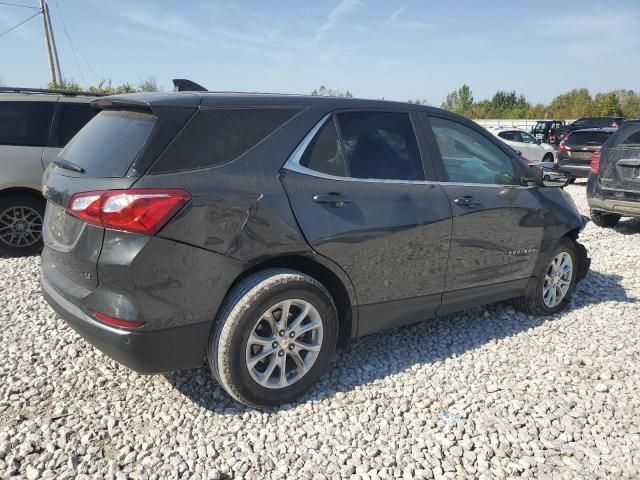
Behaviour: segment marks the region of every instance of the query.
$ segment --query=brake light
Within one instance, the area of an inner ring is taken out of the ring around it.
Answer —
[[[149,235],[155,235],[191,198],[189,193],[183,190],[175,189],[131,189],[129,190],[115,190],[84,192],[75,194],[71,197],[67,209],[68,213],[90,224],[108,228]]]
[[[591,159],[590,169],[592,173],[598,174],[599,172],[600,164],[601,152],[602,151],[598,150],[594,152],[593,153]]]
[[[136,321],[126,320],[115,318],[99,312],[91,311],[92,315],[99,320],[103,322],[112,326],[123,328],[138,328],[144,325],[145,322],[141,321]]]
[[[561,141],[558,147],[558,150],[561,152],[566,152],[571,150],[571,148],[570,147],[566,145],[567,140],[570,138],[571,134],[569,134]]]

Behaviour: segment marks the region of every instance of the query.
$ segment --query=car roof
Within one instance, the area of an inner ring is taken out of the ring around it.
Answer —
[[[518,132],[530,134],[529,132],[521,128],[517,127],[507,127],[500,126],[496,127],[487,127],[487,129],[491,132],[495,133],[499,133],[507,131],[516,131]]]
[[[156,106],[209,106],[213,107],[228,106],[294,106],[305,107],[321,105],[333,108],[386,108],[410,110],[437,111],[444,110],[430,106],[383,100],[289,94],[246,92],[142,92],[120,95],[115,95],[96,100],[98,106],[108,101],[144,105],[152,108]]]
[[[66,96],[57,94],[25,93],[0,92],[0,101],[37,102],[53,102],[76,103],[89,103],[96,99],[94,97],[74,96]]]
[[[570,133],[589,132],[601,132],[612,133],[618,130],[617,128],[611,127],[605,127],[601,128],[593,128],[577,129]]]

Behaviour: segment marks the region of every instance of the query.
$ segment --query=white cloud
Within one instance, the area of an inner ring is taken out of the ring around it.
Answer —
[[[314,42],[318,42],[324,39],[332,29],[333,30],[341,19],[353,11],[363,3],[359,0],[342,0],[328,15],[325,21],[318,30],[315,37]]]
[[[193,24],[178,15],[172,14],[165,14],[159,13],[153,10],[136,7],[124,7],[126,8],[114,10],[121,16],[132,22],[152,30],[160,31],[180,36],[194,40],[201,40],[204,38]]]
[[[405,30],[417,31],[424,30],[431,30],[434,25],[430,22],[425,20],[413,18],[408,19],[404,18],[404,13],[407,9],[406,4],[400,8],[392,12],[385,22],[386,25]]]
[[[395,22],[399,18],[406,9],[408,7],[405,5],[400,8],[396,10],[389,16],[388,20],[389,24]]]

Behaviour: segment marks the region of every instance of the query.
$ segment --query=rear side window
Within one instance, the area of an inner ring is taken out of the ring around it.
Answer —
[[[86,176],[101,177],[123,177],[148,140],[156,120],[154,115],[134,111],[106,110],[101,112],[82,129],[67,145],[58,156],[84,168]]]
[[[152,168],[152,173],[160,173],[194,169],[224,164],[236,158],[253,147],[295,115],[300,109],[288,108],[247,108],[241,109],[211,108],[199,110],[196,114],[163,154]]]
[[[300,160],[300,164],[305,167],[321,173],[336,176],[346,176],[347,173],[342,146],[338,136],[334,119],[327,121],[312,141]]]
[[[89,103],[64,103],[60,102],[57,109],[49,138],[48,146],[53,147],[64,147],[79,130],[92,119],[94,115],[94,111]]]
[[[45,146],[48,137],[55,105],[55,102],[38,102],[32,101],[24,102],[2,101],[0,104],[0,145],[35,146]]]
[[[609,138],[610,134],[609,132],[572,132],[569,136],[565,141],[566,146],[585,145],[601,145]]]
[[[502,132],[498,133],[498,136],[503,139],[509,141],[519,142],[523,141],[521,140],[519,132],[509,131],[504,131],[506,132]]]
[[[616,148],[614,147],[629,148],[640,148],[640,122],[626,123],[616,132],[615,136],[612,140],[613,144],[609,147]]]

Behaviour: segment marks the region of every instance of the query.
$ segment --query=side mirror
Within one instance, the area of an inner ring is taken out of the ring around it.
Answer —
[[[543,142],[542,141],[541,139],[536,139],[536,144],[539,145]]]
[[[566,172],[552,168],[543,166],[538,169],[536,177],[536,185],[544,187],[564,187],[569,183],[570,179],[570,175]]]
[[[570,181],[571,177],[569,173],[557,169],[557,167],[553,164],[547,163],[547,164],[532,166],[531,169],[531,174],[526,176],[523,180],[524,184],[530,184],[532,183],[540,187],[559,187],[561,188],[567,185]]]

